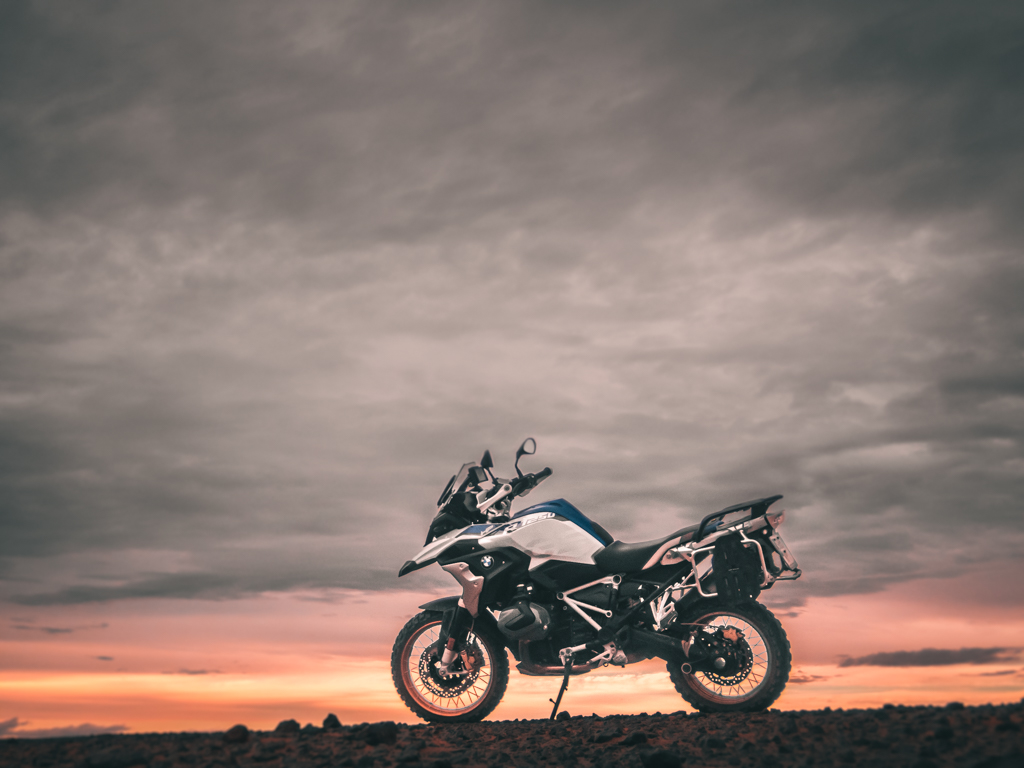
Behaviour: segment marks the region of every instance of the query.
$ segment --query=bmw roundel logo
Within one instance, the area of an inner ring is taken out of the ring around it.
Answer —
[[[479,560],[483,568],[488,569],[492,567],[494,563],[494,558],[489,555],[485,555]]]

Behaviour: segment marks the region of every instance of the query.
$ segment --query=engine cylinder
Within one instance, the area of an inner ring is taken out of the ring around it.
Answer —
[[[531,641],[543,639],[549,635],[551,622],[550,615],[546,607],[540,604],[524,601],[519,601],[500,613],[497,620],[497,625],[504,635],[514,641]]]

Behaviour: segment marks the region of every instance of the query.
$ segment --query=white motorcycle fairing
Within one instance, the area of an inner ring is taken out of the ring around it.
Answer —
[[[451,531],[439,537],[424,547],[402,570],[403,574],[426,566],[438,559],[452,546],[470,541],[483,549],[515,549],[529,556],[531,572],[550,561],[557,561],[594,566],[594,555],[610,543],[610,537],[599,527],[563,498],[532,506],[517,513],[508,522],[492,524],[478,524]]]

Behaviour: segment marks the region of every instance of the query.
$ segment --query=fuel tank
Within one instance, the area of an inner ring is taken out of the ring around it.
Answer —
[[[506,523],[496,524],[479,538],[480,546],[487,549],[514,548],[527,554],[531,557],[530,571],[549,561],[558,561],[594,565],[594,555],[607,545],[598,532],[598,528],[577,509],[563,499],[559,499],[538,504],[518,512]]]
[[[435,560],[451,547],[468,541],[483,549],[512,548],[523,552],[531,558],[530,571],[550,561],[556,561],[594,565],[594,555],[612,540],[606,532],[564,499],[558,499],[541,503],[517,512],[508,522],[502,523],[473,525],[447,533],[428,544],[401,570],[400,575],[427,565]]]

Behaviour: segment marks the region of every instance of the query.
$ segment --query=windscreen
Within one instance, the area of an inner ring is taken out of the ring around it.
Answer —
[[[437,506],[440,508],[457,492],[463,492],[468,484],[470,475],[470,469],[476,466],[475,463],[471,462],[462,465],[458,473],[451,478],[438,500]]]

